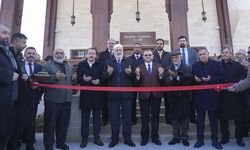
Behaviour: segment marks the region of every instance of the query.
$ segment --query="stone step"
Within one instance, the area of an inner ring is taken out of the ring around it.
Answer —
[[[172,131],[172,126],[164,123],[160,123],[159,126],[159,133],[162,141],[163,140],[169,140],[172,138],[172,134],[173,130]],[[80,133],[80,129],[71,127],[68,132],[68,140],[72,141],[76,141],[80,139],[81,139]],[[110,140],[111,133],[111,129],[109,123],[108,125],[101,128],[101,132],[100,136],[104,139],[102,140]],[[135,124],[137,125],[132,126],[132,138],[135,140],[140,140],[141,137],[140,136],[141,124],[139,123]],[[189,124],[189,135],[191,139],[196,139],[196,125],[194,124]],[[210,127],[207,121],[205,124],[205,136],[208,138],[210,138]],[[90,124],[89,135],[90,138],[93,137],[93,126],[94,125]],[[234,135],[234,127],[232,123],[230,123],[229,130],[230,131],[232,136]],[[122,137],[122,124],[120,127],[120,137]]]

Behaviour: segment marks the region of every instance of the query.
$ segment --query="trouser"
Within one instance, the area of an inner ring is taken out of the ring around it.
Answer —
[[[168,120],[169,122],[171,118],[169,118],[169,103],[167,93],[164,93],[164,99],[165,113],[165,119],[166,123]]]
[[[109,114],[108,111],[109,113],[108,109],[108,105],[107,92],[104,92],[104,97],[102,103],[102,110],[101,108],[102,112],[102,121],[104,122],[108,122],[109,118]]]
[[[220,129],[222,136],[223,139],[228,139],[230,135],[230,133],[228,129],[229,127],[229,120],[224,119],[220,119]],[[235,138],[238,139],[242,139],[243,135],[244,121],[236,120],[234,120],[235,126]]]
[[[54,131],[56,134],[56,143],[59,144],[65,143],[66,139],[67,132],[70,120],[71,107],[71,103],[70,102],[62,103],[57,103],[45,101],[44,120],[44,139],[43,139],[45,147],[49,147],[53,145],[54,143]]]
[[[151,136],[152,140],[156,140],[159,139],[159,132],[158,134],[159,126],[159,116],[161,100],[160,98],[158,99],[155,98],[151,95],[149,99],[140,99],[139,104],[140,102],[140,107],[142,123],[142,128],[140,133],[143,141],[144,140],[147,141],[149,137],[149,130],[150,112],[151,114],[151,129],[152,127]]]
[[[101,108],[91,108],[93,109],[89,108],[91,109],[82,109],[82,118],[81,133],[82,139],[88,139],[89,133],[89,120],[91,112],[92,110],[93,122],[93,131],[94,137],[99,137],[100,132],[101,128],[100,121],[101,121],[100,117],[101,113]]]
[[[108,100],[109,117],[111,126],[112,136],[111,134],[111,138],[113,141],[117,141],[119,140],[119,136],[120,118],[120,107],[121,105],[121,109],[123,128],[123,137],[125,141],[130,141],[131,139],[131,135],[132,129],[131,124],[132,126],[131,119],[131,115],[132,107],[131,109],[132,101],[133,100],[125,99],[121,99],[119,100]]]
[[[173,130],[173,134],[174,138],[183,140],[187,140],[189,136],[188,135],[188,130],[189,126],[188,119],[186,118],[184,119],[179,119],[177,120],[173,119],[172,122]]]
[[[136,114],[136,110],[137,96],[137,92],[135,92],[133,93],[132,106],[132,122],[136,122],[137,121]]]
[[[216,140],[217,142],[218,138],[218,124],[217,115],[217,111],[208,111],[209,122],[211,131],[211,138],[212,140]],[[202,138],[203,140],[204,136],[205,126],[205,122],[206,110],[197,110],[197,134],[198,138]]]

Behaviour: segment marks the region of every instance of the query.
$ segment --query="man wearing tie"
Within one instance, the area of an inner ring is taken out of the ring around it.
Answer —
[[[27,110],[28,108],[31,115],[32,113],[32,117],[28,119],[31,125],[31,126],[23,128],[23,132],[24,142],[26,143],[26,147],[29,147],[29,149],[34,149],[33,145],[35,141],[35,128],[36,116],[38,105],[41,99],[42,93],[43,93],[41,89],[37,87],[35,88],[30,87],[30,89],[32,97],[32,105],[30,108],[26,107]],[[26,82],[31,82],[31,79],[33,75],[38,73],[42,68],[42,66],[36,63],[35,64],[36,49],[33,47],[27,47],[24,51],[24,56],[25,62],[24,60],[21,64],[21,69],[23,73],[23,77],[25,77]]]
[[[110,149],[111,148],[117,145],[119,141],[120,116],[120,110],[122,115],[123,132],[124,144],[125,144],[132,147],[136,146],[132,140],[131,137],[132,128],[131,125],[132,100],[133,94],[132,92],[107,92],[108,106],[109,116],[111,127],[111,141],[109,145]],[[117,43],[114,47],[114,58],[109,60],[105,62],[104,67],[104,71],[102,75],[103,78],[107,85],[107,86],[118,87],[129,87],[133,86],[133,82],[135,79],[135,75],[131,68],[133,68],[132,63],[128,60],[130,59],[124,59],[123,56],[124,52],[123,51],[123,46]]]
[[[133,47],[134,53],[130,56],[127,58],[130,59],[132,63],[135,68],[141,64],[145,63],[144,62],[142,54],[142,47],[140,43],[135,43]],[[132,123],[134,126],[137,122],[136,113],[136,104],[137,96],[138,92],[133,92],[132,108]]]
[[[152,128],[151,133],[152,142],[156,144],[157,145],[161,145],[161,141],[159,139],[159,135],[158,131],[159,127],[159,116],[162,93],[163,92],[139,92],[139,100],[141,115],[142,122],[141,137],[142,137],[141,146],[145,146],[148,142],[149,136],[150,135],[149,130],[149,121],[151,120],[151,128]],[[138,66],[135,71],[137,85],[141,87],[148,87],[161,86],[161,81],[163,77],[163,73],[164,71],[160,64],[154,63],[153,60],[153,54],[152,50],[148,49],[144,51],[143,56],[145,63]],[[150,112],[151,114],[151,119],[150,118]]]
[[[196,50],[189,47],[188,46],[188,40],[186,36],[182,36],[178,37],[178,40],[179,48],[175,50],[179,50],[181,52],[182,58],[182,63],[188,66],[192,67],[193,64],[199,61],[199,60]],[[192,98],[191,97],[190,106],[190,114],[189,118],[191,123],[196,123],[196,118],[194,104],[192,100]]]

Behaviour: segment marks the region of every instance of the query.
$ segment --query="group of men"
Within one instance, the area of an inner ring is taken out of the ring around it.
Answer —
[[[19,149],[21,145],[21,140],[25,141],[27,150],[35,149],[33,145],[35,141],[35,122],[37,106],[44,92],[44,145],[46,150],[53,150],[54,134],[56,138],[56,147],[65,150],[70,149],[65,143],[70,119],[72,90],[65,89],[43,88],[32,87],[31,83],[35,81],[49,84],[70,85],[74,82],[84,86],[139,87],[179,86],[194,85],[203,85],[238,82],[247,77],[244,68],[240,63],[233,60],[230,48],[226,47],[221,50],[222,61],[210,60],[208,49],[202,48],[198,51],[188,47],[187,37],[181,35],[177,41],[180,47],[170,52],[164,51],[164,39],[156,39],[155,50],[148,49],[142,50],[142,46],[139,42],[134,44],[134,53],[128,57],[124,57],[124,50],[122,44],[115,44],[115,40],[111,39],[107,40],[107,49],[99,54],[95,48],[89,48],[86,55],[86,59],[79,63],[75,74],[72,68],[65,60],[64,50],[59,48],[54,50],[52,59],[42,66],[35,62],[36,50],[32,47],[27,47],[24,52],[24,58],[21,53],[26,46],[26,36],[20,33],[13,34],[10,46],[8,42],[10,37],[9,27],[0,22],[0,92],[1,96],[0,113],[0,149]],[[111,140],[109,147],[115,147],[119,142],[119,132],[121,123],[124,143],[131,147],[136,146],[131,137],[133,124],[137,123],[136,112],[136,100],[139,99],[141,118],[141,146],[146,145],[151,137],[151,141],[157,145],[161,145],[159,134],[159,118],[161,99],[164,98],[166,123],[171,123],[173,127],[173,139],[167,144],[172,145],[182,142],[183,146],[189,146],[188,135],[189,121],[195,122],[197,126],[197,141],[193,147],[199,148],[204,145],[205,115],[208,114],[211,132],[212,146],[218,149],[222,149],[221,145],[229,142],[228,120],[235,120],[235,133],[236,141],[239,146],[246,146],[243,140],[245,129],[245,110],[246,102],[243,93],[231,92],[247,89],[249,84],[243,84],[249,81],[249,72],[247,80],[242,83],[236,84],[221,92],[212,90],[182,91],[167,92],[163,91],[151,92],[153,91],[140,92],[88,91],[82,90],[80,94],[80,105],[82,119],[81,132],[82,140],[80,145],[81,149],[87,146],[89,133],[89,122],[91,111],[93,117],[94,143],[99,146],[104,146],[100,136],[101,124],[105,125],[110,121],[111,131]],[[45,72],[48,74],[40,78],[33,77],[38,72]],[[220,122],[220,129],[222,136],[219,142],[218,137],[218,118]]]

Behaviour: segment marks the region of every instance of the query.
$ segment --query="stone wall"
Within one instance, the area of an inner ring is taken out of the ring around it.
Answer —
[[[162,38],[169,41],[170,37],[168,15],[165,11],[165,0],[156,0],[158,1],[147,0],[139,1],[139,10],[141,13],[141,20],[138,24],[135,19],[136,5],[136,0],[113,0],[113,13],[111,17],[110,30],[111,31],[110,36],[116,40],[119,41],[120,32],[127,32],[156,31],[156,38]],[[70,17],[72,14],[72,1],[64,0],[60,0],[58,3],[58,11],[56,33],[56,40],[55,47],[62,47],[68,51],[67,55],[69,59],[69,49],[75,49],[92,47],[92,16],[90,13],[90,0],[75,0],[75,9],[76,23],[73,27],[70,23]],[[215,0],[204,0],[205,11],[207,12],[207,21],[203,22],[201,18],[201,13],[202,9],[201,4],[201,0],[188,0],[188,25],[190,44],[192,46],[207,46],[210,51],[210,55],[219,54],[221,47],[220,48],[219,28]],[[245,19],[250,17],[250,0],[228,0],[230,17],[232,30],[233,41],[234,49],[247,48],[250,43],[250,28],[248,27],[250,23],[250,19]],[[166,44],[165,49],[169,51],[171,46]]]

